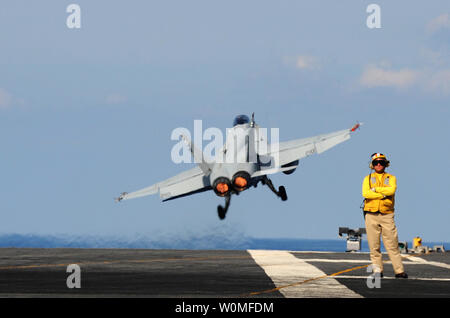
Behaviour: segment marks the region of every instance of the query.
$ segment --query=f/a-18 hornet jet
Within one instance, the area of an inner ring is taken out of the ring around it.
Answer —
[[[276,143],[269,144],[266,137],[267,131],[261,131],[261,127],[254,122],[254,113],[251,120],[245,115],[240,115],[235,118],[232,128],[228,130],[226,141],[222,148],[217,152],[214,160],[207,160],[202,151],[195,146],[186,136],[181,136],[192,154],[197,166],[173,177],[140,190],[130,193],[124,192],[117,198],[116,202],[159,193],[163,202],[206,191],[213,190],[217,196],[225,198],[225,206],[219,205],[217,209],[219,218],[224,219],[230,204],[230,199],[232,194],[238,195],[251,187],[256,187],[259,182],[265,185],[283,201],[287,201],[287,195],[284,186],[280,186],[277,190],[267,175],[282,172],[289,175],[295,171],[299,164],[299,160],[315,153],[319,154],[349,139],[352,132],[359,128],[359,123],[351,128],[312,137]]]

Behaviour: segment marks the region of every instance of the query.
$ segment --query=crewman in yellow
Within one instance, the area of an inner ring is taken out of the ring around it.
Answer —
[[[394,220],[394,214],[395,194],[397,186],[396,177],[393,175],[385,172],[385,168],[389,166],[389,162],[384,154],[374,152],[371,156],[370,168],[375,171],[364,178],[362,188],[362,194],[364,198],[364,213],[367,237],[369,246],[373,272],[383,274],[383,266],[381,250],[380,236],[382,236],[384,245],[393,266],[396,278],[406,278],[408,277],[404,270],[398,245],[398,235]]]

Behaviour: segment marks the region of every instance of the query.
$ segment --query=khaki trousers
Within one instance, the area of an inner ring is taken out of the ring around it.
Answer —
[[[367,237],[370,251],[370,256],[374,272],[383,271],[383,266],[381,250],[380,236],[382,236],[383,242],[393,266],[395,274],[398,274],[404,272],[402,261],[398,245],[398,235],[394,220],[394,213],[385,214],[378,212],[374,213],[370,212],[365,212],[365,221]]]

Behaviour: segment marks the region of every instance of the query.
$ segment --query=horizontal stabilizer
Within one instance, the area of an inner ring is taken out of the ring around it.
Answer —
[[[121,202],[119,201],[126,200],[141,197],[158,193],[159,189],[160,188],[156,185],[152,185],[152,186],[130,193],[124,192],[117,198],[114,200],[117,202]]]

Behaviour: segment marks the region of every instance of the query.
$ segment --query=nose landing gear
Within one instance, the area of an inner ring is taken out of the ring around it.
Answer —
[[[231,194],[226,196],[225,197],[225,207],[224,207],[221,205],[219,205],[217,209],[218,213],[219,219],[223,220],[225,217],[230,204]]]

